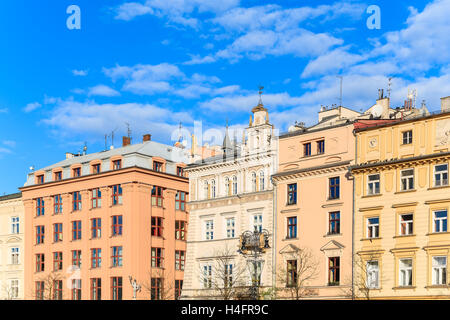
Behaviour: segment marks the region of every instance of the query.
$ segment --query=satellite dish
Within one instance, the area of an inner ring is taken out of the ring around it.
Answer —
[[[381,105],[376,104],[373,108],[372,107],[371,114],[375,117],[380,117],[382,115],[383,109]]]

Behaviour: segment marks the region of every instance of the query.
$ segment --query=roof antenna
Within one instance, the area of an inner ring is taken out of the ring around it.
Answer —
[[[340,79],[340,102],[339,106],[342,106],[343,98],[343,76],[338,76],[336,77]]]
[[[259,103],[257,104],[262,105],[263,105],[262,100],[262,95],[264,87],[260,85],[258,88],[259,88],[259,92],[258,90],[259,96]]]
[[[127,133],[128,139],[129,137],[131,142],[131,133],[130,124],[126,122],[125,123],[127,127]]]
[[[392,77],[389,77],[388,80],[388,87],[387,91],[388,95],[388,98],[390,98],[391,92],[391,86],[392,82],[391,84]]]
[[[117,127],[112,131],[110,137],[111,135],[111,145],[110,149],[114,149],[114,132],[118,129]]]
[[[86,155],[87,153],[87,142],[84,142],[83,153],[83,155]]]

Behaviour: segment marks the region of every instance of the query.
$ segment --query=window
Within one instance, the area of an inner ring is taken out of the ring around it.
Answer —
[[[298,278],[297,269],[297,260],[288,260],[287,263],[287,274],[286,287],[296,287],[297,285]]]
[[[216,197],[216,181],[213,179],[211,182],[211,197],[214,198]]]
[[[367,193],[368,195],[372,195],[379,194],[380,192],[380,175],[378,174],[373,174],[368,176],[367,188]]]
[[[368,261],[366,264],[366,285],[368,289],[375,289],[379,288],[379,266],[378,261]]]
[[[409,259],[400,259],[399,262],[399,286],[412,286],[412,259],[408,258]]]
[[[44,237],[45,231],[44,226],[36,226],[36,244],[40,244],[44,243]]]
[[[58,271],[63,269],[63,253],[61,252],[54,252],[53,255],[54,271]]]
[[[77,168],[73,168],[72,173],[73,171],[73,177],[80,177],[81,175],[81,168],[79,167]]]
[[[253,229],[258,232],[262,232],[263,226],[263,219],[262,214],[257,214],[253,215]]]
[[[233,285],[233,264],[228,264],[228,263],[224,265],[224,286],[225,288],[234,286]]]
[[[54,242],[59,242],[63,240],[62,233],[63,229],[62,228],[62,223],[55,223],[57,224],[53,224],[54,228]]]
[[[101,172],[101,165],[99,164],[95,164],[92,166],[92,170],[93,174],[97,174]]]
[[[204,193],[204,199],[209,199],[210,197],[210,187],[208,181],[205,180],[203,183]]]
[[[304,155],[305,156],[310,156],[311,154],[311,143],[307,143],[303,145]]]
[[[227,218],[226,221],[226,234],[227,238],[234,238],[235,236],[235,218]]]
[[[81,268],[81,250],[72,250],[72,265]]]
[[[297,203],[297,184],[295,183],[293,184],[288,184],[288,199],[287,203],[288,205],[292,205]]]
[[[101,300],[101,278],[91,278],[91,300]]]
[[[10,281],[9,279],[10,294],[10,298],[15,299],[17,299],[19,296],[19,280],[17,279],[11,279]]]
[[[62,212],[62,196],[60,195],[56,195],[53,197],[54,203],[54,214],[61,214]]]
[[[298,237],[297,236],[297,217],[288,217],[287,220],[287,238],[291,238],[290,239]]]
[[[97,188],[90,191],[92,192],[91,205],[92,208],[100,208],[101,206],[101,192],[99,188]]]
[[[323,140],[321,140],[317,142],[317,153],[320,154],[324,154],[325,152],[325,141]]]
[[[99,248],[93,248],[95,249],[91,249],[91,268],[100,268],[101,266],[101,249]]]
[[[73,211],[76,211],[81,210],[82,205],[81,198],[81,194],[78,190],[77,192],[74,192],[72,196],[73,198]]]
[[[340,257],[330,257],[329,260],[329,285],[331,286],[335,285],[339,285],[340,279]]]
[[[112,277],[111,280],[111,294],[112,300],[122,300],[122,277]]]
[[[176,250],[175,253],[175,270],[184,270],[185,266],[185,251]]]
[[[182,176],[184,175],[183,170],[183,168],[178,166],[177,165],[176,172],[178,176]]]
[[[403,138],[402,141],[403,139],[403,143],[404,145],[407,144],[412,144],[413,138],[413,134],[412,130],[408,130],[410,131],[404,131],[402,134]]]
[[[122,225],[123,227],[122,220],[122,215],[118,216],[112,216],[112,236],[117,236],[122,235]]]
[[[329,178],[329,199],[339,199],[340,197],[340,179],[339,177]]]
[[[340,212],[338,211],[336,212],[330,212],[329,215],[329,234],[339,234],[340,232]]]
[[[44,281],[36,281],[35,284],[35,294],[36,300],[44,300]]]
[[[213,220],[209,220],[205,221],[205,239],[208,240],[213,240],[214,238],[214,225]]]
[[[443,256],[437,256],[432,258],[432,284],[435,285],[446,285],[447,271],[447,257]]]
[[[54,172],[54,179],[55,181],[59,181],[62,180],[62,172],[60,171],[56,171],[58,172]]]
[[[175,300],[178,300],[181,295],[182,292],[183,280],[175,280]]]
[[[231,195],[230,180],[227,176],[225,179],[225,185],[226,195],[229,196]]]
[[[19,234],[20,230],[19,225],[20,227],[19,221],[19,217],[16,216],[11,218],[11,233],[14,234]]]
[[[446,164],[442,164],[440,165],[436,165],[434,168],[434,186],[437,187],[442,186],[446,186],[449,184],[448,179],[448,165]]]
[[[163,170],[163,163],[155,161],[153,161],[153,170],[155,171],[162,172]]]
[[[151,266],[155,268],[162,268],[163,266],[163,262],[164,256],[163,258],[164,250],[163,248],[151,248]]]
[[[114,205],[118,205],[122,204],[122,189],[121,185],[116,185],[112,186],[112,204]]]
[[[73,300],[81,300],[81,279],[72,279],[71,289],[72,299]]]
[[[432,231],[436,233],[441,232],[447,232],[447,210],[440,210],[442,211],[437,211],[433,212],[434,230]]]
[[[413,233],[413,214],[404,214],[399,216],[400,220],[400,227],[399,234],[402,235],[412,235]]]
[[[117,160],[113,161],[113,170],[117,170],[121,169],[121,164],[122,164],[121,160]]]
[[[238,192],[238,188],[237,177],[235,176],[233,176],[232,181],[233,181],[232,186],[233,188],[232,189],[233,195],[236,195]]]
[[[208,264],[203,266],[203,287],[206,288],[211,288],[212,286],[212,266]]]
[[[43,272],[45,268],[45,259],[44,254],[36,254],[36,272]]]
[[[159,217],[152,217],[151,220],[151,232],[152,236],[161,237],[162,237],[163,229],[163,218]]]
[[[45,206],[43,198],[37,198],[36,201],[36,215],[39,216],[40,216],[44,215],[45,211]]]
[[[379,236],[379,218],[377,217],[367,218],[367,238],[378,238]]]
[[[72,221],[72,240],[80,240],[81,238],[81,221]]]
[[[179,191],[176,193],[175,200],[175,208],[176,210],[185,211],[186,207],[186,193],[184,192]],[[214,183],[214,180],[213,181]]]
[[[151,202],[152,206],[156,206],[161,207],[163,206],[163,191],[162,187],[158,187],[154,186],[152,189],[151,196]]]
[[[122,266],[122,246],[113,246],[112,249],[111,263],[112,267],[118,267]]]
[[[186,222],[184,221],[176,220],[175,223],[175,239],[178,240],[186,240]]]
[[[257,190],[257,177],[255,172],[254,171],[251,175],[252,183],[252,192],[256,192]]]
[[[101,218],[95,218],[91,219],[91,238],[94,239],[101,238]]]
[[[10,263],[14,265],[20,264],[19,263],[20,261],[19,256],[19,247],[12,247],[10,253]]]
[[[44,182],[44,175],[38,175],[37,178],[37,184],[43,184]]]
[[[154,300],[160,300],[164,297],[162,295],[163,285],[163,279],[161,278],[151,278],[151,299]]]
[[[401,187],[403,191],[409,190],[413,190],[414,188],[414,169],[409,169],[401,171]]]
[[[259,189],[260,191],[264,191],[265,189],[265,176],[263,171],[260,171],[259,182]]]

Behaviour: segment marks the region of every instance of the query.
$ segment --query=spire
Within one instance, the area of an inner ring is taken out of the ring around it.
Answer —
[[[222,148],[224,152],[224,154],[226,154],[232,151],[232,146],[231,141],[229,137],[228,130],[228,118],[226,121],[226,131],[225,136],[223,141],[223,145]]]

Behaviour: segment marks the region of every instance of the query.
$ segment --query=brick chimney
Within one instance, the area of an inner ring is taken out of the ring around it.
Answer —
[[[130,145],[131,143],[131,138],[129,137],[123,136],[123,142],[122,146],[124,147]]]
[[[151,135],[150,134],[147,134],[143,135],[143,142],[151,141]]]
[[[441,98],[441,112],[450,112],[450,96],[445,97]]]

